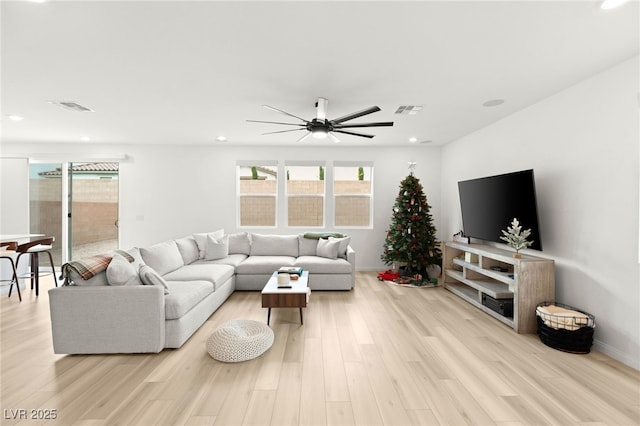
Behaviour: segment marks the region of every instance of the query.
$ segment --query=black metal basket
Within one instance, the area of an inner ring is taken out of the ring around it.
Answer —
[[[538,305],[538,308],[551,305],[575,311],[583,315],[578,317],[564,316],[561,317],[546,313],[542,313],[536,308],[536,314],[538,326],[538,334],[542,342],[546,345],[555,349],[567,352],[579,354],[588,354],[593,343],[593,336],[595,324],[595,317],[592,315],[570,306],[557,303],[544,302]]]

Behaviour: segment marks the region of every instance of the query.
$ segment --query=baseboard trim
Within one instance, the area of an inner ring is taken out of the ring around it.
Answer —
[[[598,351],[630,367],[640,371],[640,359],[631,356],[622,352],[616,348],[610,345],[598,340],[594,339],[593,347]]]

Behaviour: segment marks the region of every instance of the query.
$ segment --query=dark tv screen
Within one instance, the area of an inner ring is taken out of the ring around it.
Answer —
[[[534,176],[533,170],[525,170],[516,172],[458,182],[459,193],[461,205],[464,235],[481,240],[504,243],[500,238],[502,229],[506,230],[514,218],[518,218],[523,230],[531,229],[531,236],[527,239],[534,242],[530,249],[542,250],[538,221]]]

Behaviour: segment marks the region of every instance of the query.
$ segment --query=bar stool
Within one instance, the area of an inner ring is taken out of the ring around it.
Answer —
[[[16,285],[19,299],[20,303],[22,301],[21,296],[20,289],[16,267],[12,257],[8,256],[5,256],[5,254],[10,254],[11,252],[15,252],[18,246],[17,242],[2,242],[0,245],[0,259],[7,259],[11,264],[12,270],[12,274],[11,284],[8,297],[10,297],[12,289],[14,282]]]
[[[16,250],[19,254],[15,264],[18,265],[22,255],[29,254],[31,262],[31,272],[24,276],[31,278],[31,289],[33,289],[35,284],[36,297],[39,295],[39,279],[40,275],[39,268],[39,253],[47,253],[49,258],[55,285],[56,287],[58,286],[55,274],[55,269],[52,256],[50,251],[52,248],[55,237],[47,237],[41,239],[18,245]]]

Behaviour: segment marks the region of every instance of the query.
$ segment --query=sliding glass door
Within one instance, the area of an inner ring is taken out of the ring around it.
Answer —
[[[118,182],[119,164],[114,162],[102,162],[98,163],[30,163],[30,233],[56,237],[53,253],[54,263],[59,266],[66,262],[113,250],[118,247],[118,217],[119,203]]]
[[[111,162],[103,162],[99,163],[68,163],[68,197],[69,201],[68,228],[68,234],[69,260],[75,260],[94,255],[107,252],[118,248],[118,180],[119,164]]]
[[[62,172],[63,165],[59,163],[30,163],[29,168],[30,233],[35,234],[42,234],[48,237],[56,237],[52,253],[55,265],[61,265],[63,261],[62,247],[64,243],[62,229],[62,201],[63,197]]]

